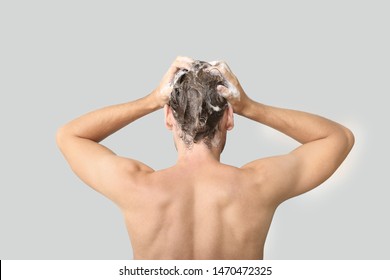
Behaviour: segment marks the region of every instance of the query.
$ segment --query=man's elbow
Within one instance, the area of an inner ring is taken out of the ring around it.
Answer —
[[[62,150],[67,138],[69,137],[69,134],[65,125],[57,129],[56,134],[56,143],[59,149]]]
[[[353,147],[355,142],[355,137],[352,131],[349,129],[345,127],[343,127],[343,132],[346,143],[347,154],[348,154]]]

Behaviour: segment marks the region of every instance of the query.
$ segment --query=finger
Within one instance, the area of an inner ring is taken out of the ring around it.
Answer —
[[[168,75],[170,76],[174,76],[175,75],[180,71],[184,69],[187,71],[190,70],[190,69],[192,65],[191,63],[181,62],[179,62],[175,61],[170,67],[168,71]]]
[[[227,63],[224,61],[223,61],[219,64],[221,64],[221,68],[222,67],[228,71],[231,72],[231,70]]]
[[[232,73],[231,69],[229,67],[226,62],[222,61],[223,62],[219,62],[216,66],[221,72],[222,73]]]
[[[170,76],[169,83],[171,84],[175,84],[176,82],[180,77],[185,72],[189,71],[192,66],[193,62],[193,59],[188,57],[177,57],[176,59],[171,66],[169,70],[169,74],[168,75]]]
[[[178,56],[176,59],[176,60],[181,61],[186,61],[191,63],[195,61],[192,59],[192,58],[184,56]]]
[[[189,71],[182,69],[181,69],[175,73],[174,77],[171,82],[172,85],[176,84],[176,83],[180,78],[182,76]]]
[[[173,65],[173,67],[175,71],[175,72],[183,69],[190,70],[192,66],[192,63],[177,63]]]
[[[217,88],[217,92],[225,98],[229,98],[231,95],[231,94],[230,90],[226,87],[222,85],[218,85]]]
[[[194,61],[192,58],[179,56],[180,57],[177,57],[173,64],[176,68],[183,68],[189,70],[189,69],[192,65]]]
[[[209,72],[213,74],[217,74],[221,75],[228,81],[230,81],[232,77],[232,73],[231,72],[227,70],[228,69],[224,67],[220,64],[215,65],[217,66],[210,66],[209,68]]]
[[[222,75],[221,71],[216,67],[214,66],[209,66],[207,69],[210,74],[213,75]]]

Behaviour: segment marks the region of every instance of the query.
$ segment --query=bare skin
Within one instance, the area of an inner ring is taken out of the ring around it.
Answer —
[[[213,67],[219,70],[229,82],[227,87],[219,86],[218,91],[228,100],[230,105],[219,124],[215,147],[209,148],[202,143],[193,145],[191,149],[187,148],[178,136],[180,132],[170,109],[167,105],[175,73],[181,69],[189,69],[193,59],[179,56],[171,66],[158,87],[151,93],[143,98],[127,103],[108,107],[89,113],[74,120],[59,129],[57,135],[57,143],[74,172],[87,184],[116,203],[123,213],[133,249],[135,259],[262,259],[264,244],[275,210],[283,201],[306,192],[318,186],[333,174],[347,156],[354,143],[354,137],[350,130],[335,122],[319,116],[303,112],[273,107],[256,102],[248,97],[235,76],[225,62],[213,62]],[[169,168],[157,171],[136,160],[118,156],[98,142],[135,120],[164,107],[166,127],[172,131],[178,154],[177,164]],[[220,155],[225,144],[227,131],[234,127],[233,112],[278,130],[303,144],[288,154],[255,160],[239,168],[220,163]]]

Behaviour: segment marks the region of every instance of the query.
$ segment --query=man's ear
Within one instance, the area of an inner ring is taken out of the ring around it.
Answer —
[[[231,105],[229,104],[227,111],[227,115],[228,115],[227,117],[226,128],[228,131],[232,130],[234,126],[234,118],[233,109]]]
[[[164,104],[164,113],[165,121],[165,125],[168,130],[172,130],[173,128],[173,117],[172,110],[170,106],[166,104],[165,106]]]

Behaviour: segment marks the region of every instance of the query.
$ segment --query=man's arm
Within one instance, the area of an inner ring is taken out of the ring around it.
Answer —
[[[145,172],[151,172],[152,169],[137,161],[117,156],[109,149],[98,143],[108,136],[139,118],[158,109],[157,105],[153,101],[152,95],[149,95],[138,100],[123,104],[107,107],[87,114],[76,119],[61,127],[57,133],[57,144],[72,169],[80,179],[99,192],[116,202],[120,199],[120,195],[131,182],[133,176],[140,171]]]
[[[150,94],[144,97],[134,101],[122,104],[111,106],[91,112],[76,119],[61,127],[57,133],[57,144],[63,154],[74,172],[87,184],[96,190],[119,204],[124,192],[135,182],[138,174],[152,172],[151,168],[138,161],[117,156],[109,149],[98,143],[105,138],[136,120],[163,107],[168,101],[172,88],[171,83],[175,73],[180,69],[184,68],[188,69],[192,60],[184,57],[178,57],[171,66],[158,87]]]
[[[226,97],[233,107],[234,112],[275,129],[293,138],[303,145],[286,155],[257,160],[247,164],[243,168],[252,169],[263,174],[276,203],[280,202],[308,191],[319,185],[332,175],[344,160],[354,145],[354,137],[351,131],[345,127],[335,122],[319,116],[304,112],[268,106],[251,100],[245,93],[237,79],[228,67],[223,63],[215,66],[223,73],[228,82],[227,87],[219,86],[219,92]]]
[[[331,176],[342,163],[352,148],[354,141],[354,137],[351,131],[343,126],[337,123],[322,117],[308,113],[292,110],[273,107],[258,103],[254,101],[250,101],[241,113],[244,116],[273,128],[291,137],[301,143],[302,145],[286,155],[274,157],[256,161],[250,163],[245,167],[252,168],[259,168],[263,170],[267,170],[267,181],[273,182],[274,191],[278,203],[289,198],[302,194],[318,186]]]

